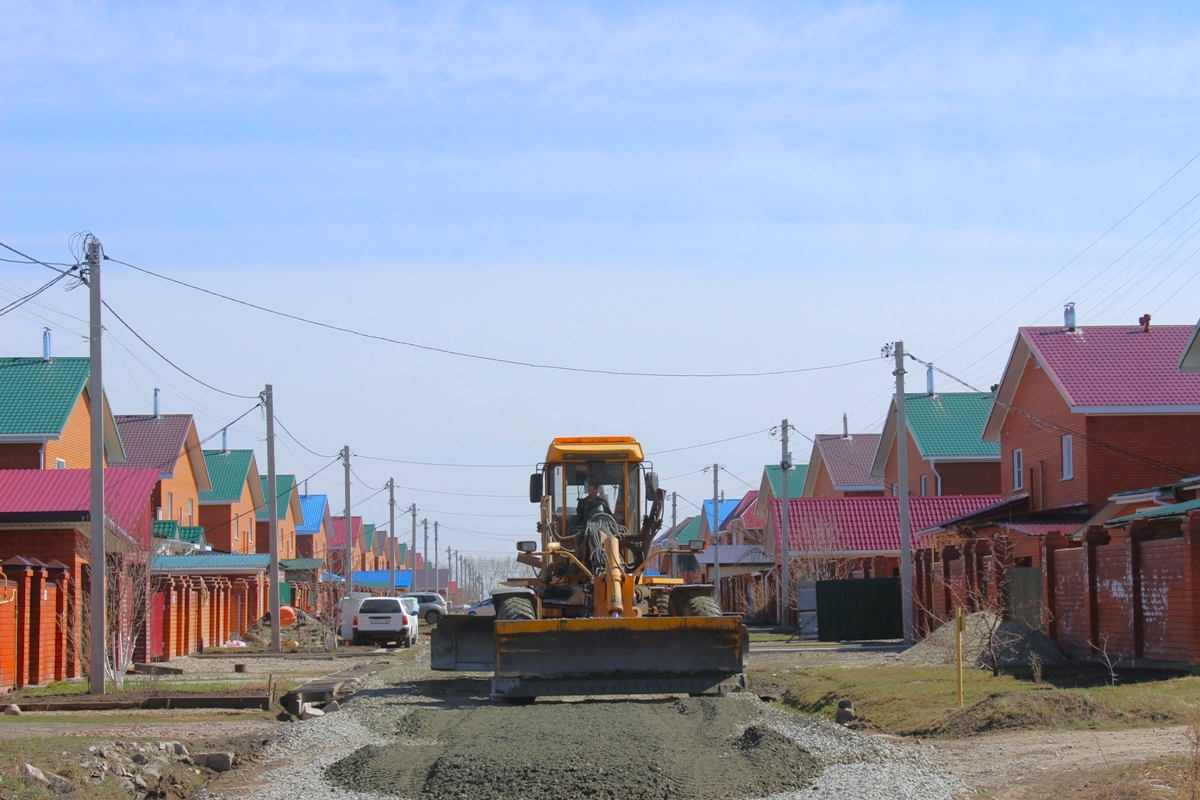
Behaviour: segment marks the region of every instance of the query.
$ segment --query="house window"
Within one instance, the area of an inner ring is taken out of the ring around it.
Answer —
[[[1023,489],[1023,453],[1022,449],[1013,449],[1013,491]]]
[[[927,496],[928,492],[928,476],[922,475],[920,478],[920,494],[923,496]]]
[[[1073,436],[1069,434],[1061,436],[1062,458],[1062,480],[1068,480],[1073,478]]]
[[[55,470],[61,470],[66,469],[66,463],[65,459],[59,458],[55,458]]]
[[[240,516],[235,516],[233,522],[233,540],[238,542],[240,535]]]
[[[188,501],[188,525],[193,527],[194,523],[194,503],[193,499],[189,498]]]

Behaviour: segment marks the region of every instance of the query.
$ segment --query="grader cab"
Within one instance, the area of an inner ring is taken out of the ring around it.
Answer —
[[[530,501],[539,504],[538,539],[519,542],[517,560],[535,569],[536,577],[512,578],[493,593],[496,619],[452,616],[443,618],[433,633],[432,668],[455,670],[493,670],[492,696],[512,702],[530,701],[540,695],[653,694],[667,693],[716,694],[743,688],[747,635],[739,617],[722,615],[709,584],[686,585],[682,579],[649,574],[648,568],[658,554],[692,553],[705,545],[694,541],[686,550],[654,549],[653,542],[661,527],[664,495],[653,472],[648,470],[640,444],[630,437],[556,438],[530,484]]]

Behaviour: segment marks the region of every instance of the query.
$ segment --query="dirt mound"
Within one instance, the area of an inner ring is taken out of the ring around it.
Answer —
[[[333,631],[315,618],[303,612],[299,612],[295,623],[282,629],[281,634],[281,641],[286,644],[292,641],[299,650],[306,651],[324,650],[327,641],[333,637]],[[269,613],[248,628],[242,638],[250,648],[265,648],[271,644],[272,627]]]
[[[993,650],[999,666],[1027,666],[1035,652],[1043,664],[1063,662],[1066,658],[1055,642],[1044,635],[1013,622],[999,619],[992,613],[984,611],[967,615],[963,638],[963,664],[990,669]],[[955,623],[951,621],[943,625],[923,640],[899,656],[898,663],[909,665],[951,665],[956,663]]]
[[[728,699],[695,698],[671,701],[640,701],[544,702],[524,707],[482,706],[467,711],[415,710],[398,722],[398,744],[366,747],[331,766],[326,773],[331,782],[354,791],[370,791],[414,798],[455,798],[459,800],[553,800],[572,798],[609,798],[613,800],[724,799],[732,797],[760,797],[803,788],[821,771],[812,755],[786,736],[757,722],[752,704]]]

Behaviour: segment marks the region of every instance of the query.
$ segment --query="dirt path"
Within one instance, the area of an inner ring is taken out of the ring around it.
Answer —
[[[1056,789],[1079,788],[1095,775],[1153,759],[1183,754],[1187,747],[1187,726],[1111,731],[1061,731],[1027,730],[1003,732],[952,740],[926,740],[914,746],[980,792],[987,792],[989,797],[1016,800],[1043,798]]]
[[[164,710],[160,711],[138,711],[135,719],[126,711],[59,712],[40,712],[17,719],[9,718],[0,724],[0,740],[57,737],[98,738],[118,740],[131,739],[146,739],[178,741],[236,739],[255,736],[270,737],[286,724],[269,717],[264,712],[256,716],[243,712],[220,713],[209,710]]]

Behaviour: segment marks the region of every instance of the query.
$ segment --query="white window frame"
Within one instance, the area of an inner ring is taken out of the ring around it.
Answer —
[[[240,537],[240,515],[235,515],[233,522],[233,541],[238,541]]]
[[[928,475],[920,475],[920,492],[921,496],[927,496],[928,492]]]
[[[1017,491],[1024,488],[1023,474],[1024,470],[1023,457],[1023,452],[1022,448],[1017,448],[1013,450],[1012,460],[1013,458],[1013,490]]]
[[[1062,481],[1070,480],[1074,478],[1073,459],[1073,434],[1065,434],[1061,438],[1062,472]]]
[[[65,470],[67,465],[65,459],[61,458],[55,458],[55,470]]]

